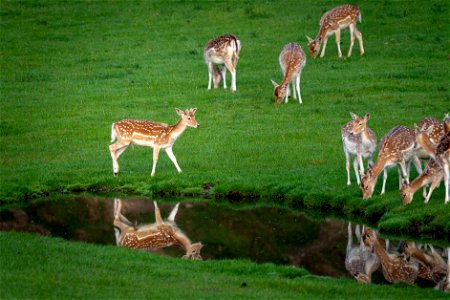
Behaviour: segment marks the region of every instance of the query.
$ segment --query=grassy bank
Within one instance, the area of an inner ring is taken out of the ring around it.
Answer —
[[[114,247],[70,242],[33,235],[14,233],[0,233],[1,254],[0,261],[2,268],[0,284],[3,299],[15,298],[56,299],[78,298],[87,299],[119,299],[131,296],[138,299],[330,299],[446,299],[447,295],[438,291],[399,284],[394,286],[357,284],[354,280],[312,276],[302,269],[268,264],[257,265],[248,261],[236,260],[210,261],[189,261],[161,256]]]

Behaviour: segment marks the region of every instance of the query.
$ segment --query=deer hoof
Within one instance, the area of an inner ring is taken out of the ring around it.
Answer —
[[[118,173],[116,172],[114,172],[114,177],[117,177],[118,175]]]

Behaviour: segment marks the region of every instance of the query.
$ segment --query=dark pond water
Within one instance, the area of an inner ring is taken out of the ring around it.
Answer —
[[[330,219],[314,220],[301,213],[295,213],[286,209],[262,207],[239,209],[233,209],[225,205],[203,202],[181,202],[176,219],[177,226],[183,230],[192,242],[200,241],[205,245],[201,252],[204,259],[247,258],[256,262],[269,262],[303,267],[314,274],[338,277],[352,277],[344,266],[348,236],[347,231],[348,223]],[[11,208],[0,212],[0,230],[12,230],[33,232],[44,235],[61,237],[70,240],[101,244],[116,244],[113,225],[114,199],[103,199],[79,197],[68,199],[60,199],[56,201],[43,201],[24,208]],[[137,225],[155,222],[153,202],[147,199],[123,199],[122,214]],[[185,252],[177,245],[157,251],[162,254],[181,257]],[[158,201],[162,217],[166,219],[176,202],[170,203]],[[382,277],[381,272],[374,273],[374,281]]]

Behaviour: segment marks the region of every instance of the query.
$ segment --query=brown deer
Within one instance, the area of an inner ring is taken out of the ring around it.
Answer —
[[[380,261],[382,268],[382,272],[386,280],[391,283],[399,281],[403,281],[411,283],[414,283],[418,276],[419,269],[419,265],[417,260],[413,258],[407,260],[401,255],[389,254],[380,243],[378,239],[377,235],[374,231],[370,231],[370,233],[365,235],[365,241],[368,245],[372,247],[373,251],[378,257]]]
[[[435,146],[430,138],[429,128],[426,132],[418,130],[420,131],[416,135],[416,140],[419,146],[423,148],[431,157],[443,170],[444,179],[445,187],[445,204],[447,204],[449,200],[449,184],[450,177],[449,173],[450,157],[450,118],[447,114],[444,120],[444,134],[441,138],[439,142]]]
[[[131,249],[144,250],[153,250],[170,246],[175,244],[181,246],[187,253],[182,257],[194,260],[201,260],[200,250],[203,246],[200,242],[192,244],[189,238],[175,225],[175,217],[178,211],[179,203],[174,207],[166,221],[161,218],[160,211],[154,200],[155,212],[155,223],[136,227],[125,217],[121,213],[122,203],[120,199],[114,199],[114,227],[117,245]]]
[[[384,194],[387,177],[387,168],[394,165],[398,165],[399,169],[399,188],[401,188],[402,182],[402,177],[409,184],[409,165],[412,160],[420,175],[422,172],[420,162],[415,153],[415,138],[414,131],[404,126],[397,126],[392,129],[382,140],[380,144],[380,149],[377,160],[372,168],[368,167],[365,174],[361,180],[360,186],[363,193],[363,199],[369,199],[373,194],[374,189],[378,176],[384,170],[383,183],[381,194]]]
[[[450,247],[448,247],[446,251],[447,251],[447,272],[445,277],[436,285],[435,289],[440,290],[441,290],[447,293],[450,292]]]
[[[350,174],[350,160],[351,156],[355,156],[353,161],[353,165],[358,186],[360,183],[360,176],[363,176],[364,170],[363,158],[368,160],[368,165],[373,166],[372,156],[376,149],[376,136],[372,130],[367,126],[367,122],[370,118],[370,114],[368,112],[364,117],[360,117],[354,113],[350,112],[352,119],[342,127],[341,132],[344,152],[346,159],[347,185],[351,185]],[[358,171],[358,163],[359,165],[359,174]]]
[[[320,50],[321,45],[323,44],[322,51],[320,57],[324,57],[328,37],[335,33],[339,59],[342,56],[340,45],[340,35],[341,29],[349,28],[350,34],[350,45],[347,56],[350,57],[354,43],[355,35],[359,42],[361,57],[364,53],[364,51],[362,35],[356,27],[357,21],[361,22],[361,13],[359,9],[352,5],[347,4],[338,6],[324,14],[320,20],[320,29],[318,35],[314,40],[308,36],[307,37],[309,43],[308,47],[313,57],[315,59]]]
[[[428,194],[426,194],[425,199],[425,203],[428,203],[434,189],[438,186],[441,181],[443,177],[443,170],[434,160],[430,159],[428,164],[426,168],[422,174],[421,174],[409,184],[403,182],[401,190],[402,202],[405,205],[411,203],[415,192],[422,187],[424,187],[428,184],[431,183]]]
[[[279,58],[279,63],[284,77],[283,81],[279,84],[272,80],[272,84],[274,85],[274,95],[275,103],[280,104],[284,98],[286,103],[288,103],[289,93],[290,95],[289,87],[289,83],[292,82],[294,100],[298,95],[299,103],[302,104],[300,89],[300,79],[302,70],[306,63],[306,56],[302,48],[298,44],[294,43],[289,43],[284,46],[281,52]]]
[[[441,256],[434,248],[432,245],[428,245],[431,251],[431,253],[426,252],[427,244],[424,250],[419,249],[414,242],[407,242],[405,248],[405,254],[418,260],[419,264],[419,270],[418,277],[426,279],[432,281],[436,283],[440,282],[446,275],[447,271],[447,265]]]
[[[234,93],[236,90],[236,68],[241,48],[241,42],[237,37],[231,34],[224,34],[226,35],[219,36],[207,42],[204,49],[204,58],[208,68],[209,76],[208,89],[211,89],[211,84],[214,79],[214,88],[218,87],[220,80],[223,79],[223,86],[226,90],[226,68],[230,71],[232,79],[231,84],[231,89]],[[217,66],[222,64],[226,67],[220,68]]]
[[[151,176],[155,175],[156,166],[158,159],[160,150],[164,149],[180,174],[181,170],[173,153],[172,148],[177,139],[185,130],[188,127],[198,128],[200,126],[195,118],[196,108],[192,108],[185,111],[176,108],[176,112],[181,118],[177,124],[173,125],[169,125],[157,122],[141,120],[133,120],[127,119],[112,123],[111,142],[117,139],[117,142],[109,146],[112,159],[114,176],[118,175],[119,169],[118,158],[127,148],[130,144],[134,144],[153,148],[153,164]]]
[[[346,251],[345,267],[355,278],[359,282],[371,283],[371,279],[372,273],[377,270],[380,264],[378,257],[372,253],[371,249],[363,243],[362,237],[362,233],[360,229],[360,224],[356,225],[355,230],[355,234],[357,238],[358,242],[356,245],[353,245],[353,239],[352,226],[350,221],[348,227],[348,241]]]

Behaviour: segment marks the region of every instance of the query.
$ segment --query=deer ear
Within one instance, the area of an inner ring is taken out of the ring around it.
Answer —
[[[352,118],[353,120],[354,118],[354,120],[358,118],[358,115],[354,114],[355,113],[350,112],[350,114]]]
[[[185,114],[186,113],[181,110],[177,108],[175,108],[175,109],[177,113],[177,114],[181,116]]]
[[[315,40],[313,40],[313,39],[306,35],[306,37],[309,43],[310,43]]]
[[[367,122],[369,120],[371,115],[369,114],[371,113],[366,113],[365,117],[364,118]]]
[[[275,88],[279,86],[280,85],[275,82],[276,81],[271,80],[272,83]]]
[[[197,110],[197,108],[192,108],[189,110],[193,113],[191,114],[195,114],[195,113]]]

